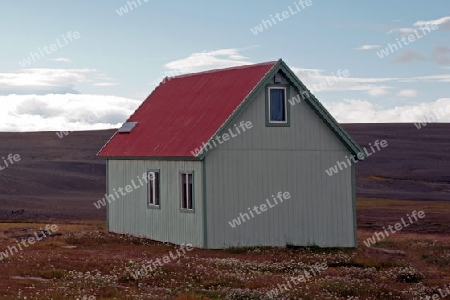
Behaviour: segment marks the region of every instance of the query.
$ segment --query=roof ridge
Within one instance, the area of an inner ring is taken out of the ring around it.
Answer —
[[[162,81],[163,82],[166,80],[170,80],[178,78],[182,78],[190,76],[199,75],[218,72],[222,71],[237,70],[252,67],[262,66],[269,65],[274,65],[279,61],[267,61],[269,62],[256,63],[252,63],[248,64],[229,67],[223,68],[219,68],[192,73],[188,73],[180,75],[174,76],[168,77],[170,76],[166,76]]]

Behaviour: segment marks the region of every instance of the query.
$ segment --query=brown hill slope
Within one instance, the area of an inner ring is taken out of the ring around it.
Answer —
[[[18,153],[21,157],[20,162],[0,172],[0,219],[20,218],[33,219],[47,219],[51,218],[74,219],[101,219],[105,217],[105,210],[96,210],[92,203],[100,197],[105,189],[105,161],[96,157],[96,153],[113,134],[115,130],[103,130],[100,131],[73,132],[61,139],[53,132],[15,133],[0,133],[0,156]],[[21,209],[25,209],[22,214]]]
[[[362,147],[370,148],[369,143],[374,144],[375,140],[387,140],[388,146],[368,157],[367,161],[357,163],[356,168],[357,197],[373,197],[407,199],[434,200],[450,200],[450,124],[437,124],[430,124],[418,130],[413,124],[344,124],[343,126]]]
[[[92,203],[102,197],[105,189],[105,162],[96,157],[96,153],[113,134],[114,130],[97,131],[73,132],[61,139],[53,132],[19,133],[0,133],[0,157],[6,157],[9,153],[21,155],[21,161],[0,172],[0,219],[105,219],[105,209],[97,210]],[[450,190],[450,124],[430,124],[419,130],[412,124],[344,124],[344,128],[364,147],[377,140],[387,140],[388,146],[370,156],[366,162],[357,162],[356,171],[357,197],[366,197],[435,200],[449,200]]]

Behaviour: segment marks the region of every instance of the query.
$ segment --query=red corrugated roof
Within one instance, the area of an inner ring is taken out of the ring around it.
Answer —
[[[116,133],[113,137],[103,148],[98,155],[104,157],[130,157],[134,156],[169,157],[195,157],[191,152],[209,140],[228,119],[253,89],[277,62],[258,64],[210,71],[174,77],[158,86],[135,112],[127,122],[138,122],[137,126],[129,133]]]

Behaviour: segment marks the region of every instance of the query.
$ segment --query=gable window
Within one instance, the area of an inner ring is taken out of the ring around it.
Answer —
[[[159,186],[160,179],[160,175],[159,171],[148,171],[147,175],[148,181],[148,203],[147,203],[149,207],[159,207],[160,203],[160,184]]]
[[[282,85],[275,85],[271,86],[268,86],[266,90],[266,126],[289,126],[290,120],[290,115],[289,117],[290,110],[289,106],[287,102],[288,94],[288,86]]]
[[[181,186],[181,209],[186,210],[193,210],[193,173],[182,172],[181,174],[180,172]]]
[[[270,123],[287,123],[287,116],[286,93],[286,88],[277,88],[271,87],[273,88],[269,88],[269,96],[270,118]]]

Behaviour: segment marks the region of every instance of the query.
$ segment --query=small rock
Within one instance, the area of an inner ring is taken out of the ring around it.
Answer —
[[[17,276],[13,276],[10,278],[14,279],[23,280],[32,280],[39,281],[43,281],[45,282],[50,280],[46,279],[45,279],[41,277],[31,277]]]
[[[368,248],[376,251],[384,252],[382,253],[395,254],[405,256],[405,252],[401,250],[394,250],[382,248],[372,247]]]

